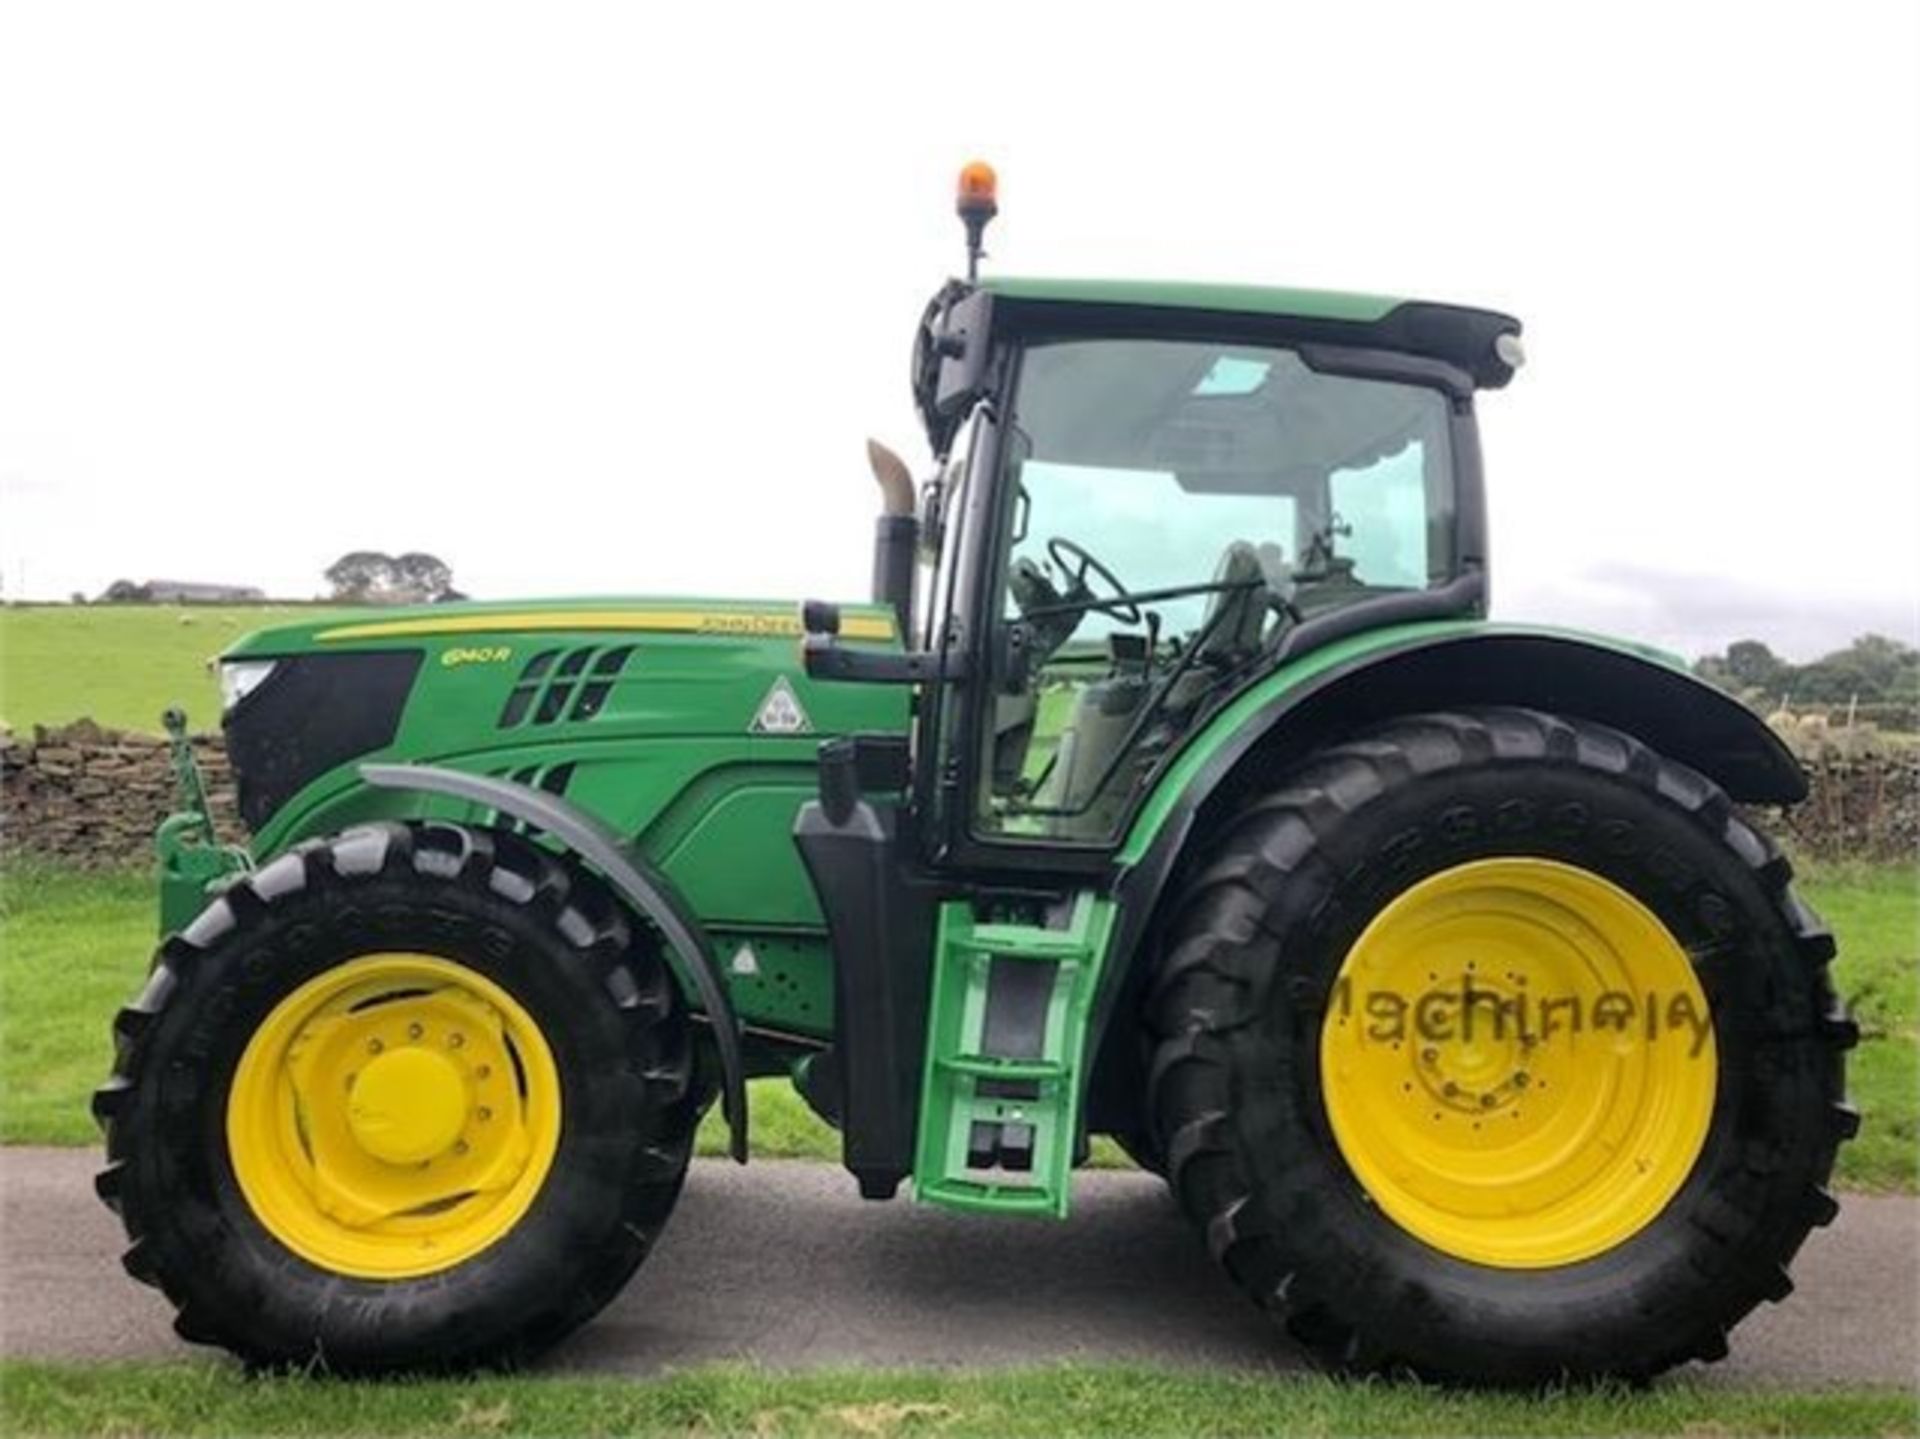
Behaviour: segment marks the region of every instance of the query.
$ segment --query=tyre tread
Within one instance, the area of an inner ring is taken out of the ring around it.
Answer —
[[[117,1012],[112,1027],[117,1051],[112,1074],[93,1094],[92,1109],[104,1133],[107,1162],[95,1180],[99,1197],[119,1214],[129,1240],[122,1263],[132,1277],[164,1291],[177,1309],[175,1328],[189,1342],[223,1346],[253,1365],[318,1364],[353,1372],[446,1368],[519,1361],[567,1334],[603,1307],[651,1249],[680,1191],[698,1118],[692,1042],[664,962],[649,937],[637,938],[624,910],[599,881],[573,870],[523,836],[439,822],[380,822],[295,846],[269,865],[238,880],[189,925],[160,944],[142,997]],[[441,1334],[427,1353],[397,1348],[389,1360],[364,1354],[346,1363],[317,1351],[294,1354],[265,1341],[247,1303],[188,1300],[187,1278],[207,1260],[176,1241],[163,1244],[155,1230],[171,1199],[142,1179],[150,1137],[134,1119],[140,1080],[153,1035],[184,987],[177,981],[298,896],[401,878],[459,884],[535,913],[610,987],[619,970],[635,1002],[608,1005],[617,1016],[653,1107],[654,1131],[629,1162],[616,1245],[596,1262],[579,1265],[582,1282],[553,1285],[547,1302],[519,1316],[508,1333],[473,1348],[464,1334]]]

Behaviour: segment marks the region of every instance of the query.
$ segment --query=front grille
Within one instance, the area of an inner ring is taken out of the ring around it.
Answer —
[[[391,744],[422,659],[421,651],[410,650],[311,654],[279,659],[271,675],[227,713],[223,721],[230,761],[237,780],[237,805],[247,825],[257,831],[305,785],[344,762]]]
[[[550,725],[565,719],[571,722],[588,721],[600,713],[634,649],[631,644],[604,648],[589,646],[569,650],[549,649],[532,655],[520,674],[501,711],[496,727],[508,730],[530,721],[533,725]]]

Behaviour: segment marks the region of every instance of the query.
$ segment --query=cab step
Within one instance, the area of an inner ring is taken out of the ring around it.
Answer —
[[[1087,1024],[1115,914],[1114,902],[1084,891],[1067,908],[1063,926],[980,921],[972,901],[949,901],[939,907],[925,1074],[914,1171],[915,1194],[923,1201],[966,1210],[1064,1217],[1067,1212],[1085,1076]]]

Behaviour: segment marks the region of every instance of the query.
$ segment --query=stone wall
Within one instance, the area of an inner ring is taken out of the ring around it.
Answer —
[[[0,852],[29,853],[87,866],[144,863],[152,857],[152,831],[176,806],[166,741],[101,729],[87,720],[59,729],[36,727],[30,737],[0,736]],[[1912,859],[1920,855],[1920,751],[1906,750],[1867,759],[1827,759],[1809,764],[1812,798],[1790,813],[1761,812],[1760,822],[1797,852],[1824,858]],[[225,840],[243,838],[220,735],[197,735],[193,742]]]
[[[1762,816],[1769,828],[1795,852],[1821,857],[1911,861],[1920,857],[1920,750],[1907,749],[1865,759],[1828,759],[1807,765],[1811,791],[1809,800],[1789,811]]]
[[[0,735],[0,851],[9,856],[26,853],[60,862],[91,867],[149,862],[153,855],[153,833],[160,820],[177,808],[168,742],[163,739],[103,729],[84,719],[59,729],[36,726],[30,736]],[[224,840],[243,838],[236,812],[232,780],[220,735],[194,736],[194,748]]]

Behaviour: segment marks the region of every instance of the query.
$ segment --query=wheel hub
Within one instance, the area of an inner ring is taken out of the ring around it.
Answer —
[[[1527,1067],[1535,1042],[1510,1032],[1503,1021],[1494,1021],[1490,1015],[1515,1013],[1518,1000],[1499,991],[1474,987],[1466,991],[1477,1015],[1501,1024],[1501,1033],[1443,1039],[1417,1037],[1411,1067],[1425,1096],[1444,1110],[1476,1120],[1520,1102],[1531,1077]]]
[[[287,1246],[323,1268],[364,1277],[393,1278],[436,1272],[469,1257],[501,1238],[526,1211],[552,1163],[559,1133],[559,1084],[553,1056],[533,1019],[505,990],[467,967],[429,955],[367,955],[325,972],[282,999],[255,1033],[237,1067],[228,1107],[228,1139],[236,1176],[255,1214]]]
[[[366,1153],[391,1165],[427,1161],[451,1148],[467,1125],[470,1109],[465,1078],[455,1064],[442,1053],[416,1046],[381,1054],[349,1082],[348,1124],[354,1139]]]
[[[1321,1034],[1321,1076],[1329,1120],[1342,1155],[1376,1205],[1416,1237],[1460,1258],[1505,1267],[1539,1267],[1576,1262],[1616,1246],[1651,1221],[1684,1181],[1704,1143],[1718,1081],[1710,1029],[1703,1045],[1688,1029],[1650,1022],[1681,1004],[1704,1018],[1708,1006],[1685,952],[1655,916],[1624,890],[1591,872],[1558,862],[1517,857],[1479,861],[1440,872],[1411,887],[1376,914],[1343,963]]]

